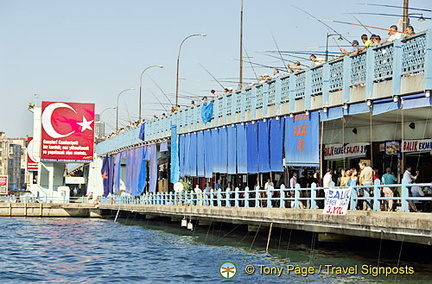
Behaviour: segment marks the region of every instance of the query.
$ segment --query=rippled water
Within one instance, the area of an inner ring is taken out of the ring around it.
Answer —
[[[251,246],[254,234],[248,234],[244,237],[229,235],[227,231],[215,231],[202,229],[193,232],[182,228],[176,228],[169,224],[150,224],[146,222],[131,222],[115,223],[111,220],[95,219],[76,219],[0,218],[0,246],[1,250],[0,279],[1,283],[33,282],[52,283],[107,283],[201,282],[212,282],[231,281],[235,283],[248,281],[253,282],[325,282],[329,283],[371,281],[383,282],[390,279],[382,277],[377,278],[363,275],[348,276],[344,275],[315,274],[304,277],[300,275],[289,275],[285,273],[280,277],[272,275],[260,275],[258,265],[285,267],[288,263],[300,266],[317,266],[321,264],[344,265],[360,265],[366,262],[361,259],[354,259],[349,255],[315,252],[312,257],[310,250],[286,250],[278,247],[271,251],[272,256],[267,256],[264,252],[264,247],[257,241]],[[236,264],[238,271],[236,277],[229,280],[223,279],[219,273],[220,265],[227,260]],[[247,275],[243,270],[249,263],[257,268],[253,275]],[[423,272],[414,279],[428,279],[427,273]],[[274,236],[276,242],[282,238],[287,236]]]

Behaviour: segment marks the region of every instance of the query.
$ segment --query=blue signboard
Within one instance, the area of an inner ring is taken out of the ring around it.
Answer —
[[[285,146],[285,162],[287,166],[308,166],[319,167],[319,117],[318,112],[312,112],[308,114],[298,114],[293,117],[286,117]]]

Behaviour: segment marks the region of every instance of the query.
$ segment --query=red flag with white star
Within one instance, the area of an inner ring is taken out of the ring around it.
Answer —
[[[53,102],[42,102],[42,114],[41,118],[42,130],[41,153],[41,160],[46,161],[93,161],[94,139],[94,104],[88,103],[75,103]]]

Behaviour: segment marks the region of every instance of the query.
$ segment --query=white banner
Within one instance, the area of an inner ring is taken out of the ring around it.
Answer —
[[[337,215],[346,215],[348,207],[349,201],[350,201],[351,189],[349,188],[341,189],[327,188],[329,189],[325,189],[325,203],[323,212],[324,214]]]
[[[334,144],[326,145],[324,149],[324,159],[327,160],[336,160],[345,158],[356,157],[363,157],[366,155],[366,151],[367,147],[365,147],[369,145],[368,143],[350,143],[345,146],[344,148],[342,144]]]
[[[425,139],[421,140],[404,140],[402,143],[402,152],[424,152],[431,151],[432,149],[432,139]]]

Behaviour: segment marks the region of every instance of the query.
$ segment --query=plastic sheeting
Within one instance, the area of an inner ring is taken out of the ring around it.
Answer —
[[[211,129],[211,147],[213,155],[213,167],[212,171],[213,173],[222,171],[221,170],[220,154],[219,156],[220,149],[219,147],[220,145],[219,140],[219,136],[218,129]]]
[[[179,169],[180,171],[179,156],[179,139],[177,133],[177,126],[175,125],[171,125],[171,161],[170,176],[170,180],[173,184],[179,181],[180,174]]]
[[[344,110],[344,114],[347,115],[353,115],[357,114],[368,113],[370,112],[370,108],[365,101],[360,103],[358,103],[349,105],[348,110]]]
[[[283,140],[284,128],[285,120],[283,116],[279,120],[271,119],[269,123],[270,129],[270,170],[273,172],[283,172]]]
[[[258,128],[256,124],[249,123],[248,122],[246,126],[247,146],[247,170],[249,174],[253,174],[258,173],[258,166],[259,162],[258,157]]]
[[[400,105],[400,103],[398,102],[394,102],[393,99],[382,99],[384,100],[379,100],[375,101],[373,105],[372,112],[373,115],[377,115],[395,110],[399,109]]]
[[[213,147],[212,132],[208,130],[203,131],[204,141],[204,148],[203,146],[205,153],[204,152],[205,160],[205,164],[204,169],[205,171],[204,176],[207,178],[212,178],[214,160],[213,155],[215,152],[215,148]]]
[[[240,174],[246,174],[248,173],[248,169],[247,167],[248,163],[247,156],[247,145],[246,126],[243,124],[237,124],[236,127],[236,136],[237,134],[236,141],[237,147],[236,151],[237,159],[237,172]]]
[[[140,180],[141,169],[143,158],[143,147],[127,150],[125,154],[127,158],[126,165],[126,179],[125,183],[126,187],[126,192],[134,196],[138,195],[142,193],[142,191],[139,187],[140,183],[143,183]]]
[[[430,107],[432,104],[432,99],[430,96],[429,98],[425,97],[424,92],[420,94],[405,96],[403,98],[403,108],[404,110],[418,108],[426,107]]]
[[[236,135],[236,127],[231,125],[226,128],[227,130],[227,141],[228,145],[227,154],[227,173],[230,174],[236,174],[237,170],[237,163],[236,150],[238,149]]]
[[[294,118],[286,117],[285,124],[286,128],[285,135],[285,153],[286,165],[291,166],[308,166],[319,167],[319,115],[316,111],[309,114],[310,115],[302,114],[295,115]]]
[[[266,172],[270,172],[270,144],[269,146],[270,139],[270,135],[269,131],[268,122],[266,121],[260,121],[256,124],[258,124],[258,152],[259,156],[258,161],[259,159],[258,171],[261,173]]]
[[[145,123],[146,122],[142,123],[140,128],[139,137],[141,140],[145,141]]]
[[[342,118],[343,114],[343,108],[339,106],[337,107],[329,108],[326,113],[322,111],[320,111],[320,120],[323,121],[328,121],[337,119]]]
[[[185,144],[186,136],[184,135],[180,135],[179,138],[179,176],[184,178],[186,169],[185,166]]]
[[[147,163],[145,159],[144,158],[147,154],[146,155],[147,149],[147,147],[143,147],[142,150],[142,155],[140,169],[138,179],[138,186],[137,195],[141,195],[144,191],[146,186],[147,178]]]
[[[201,116],[203,123],[207,123],[211,121],[214,117],[213,116],[213,101],[207,103],[205,103],[201,105]]]

